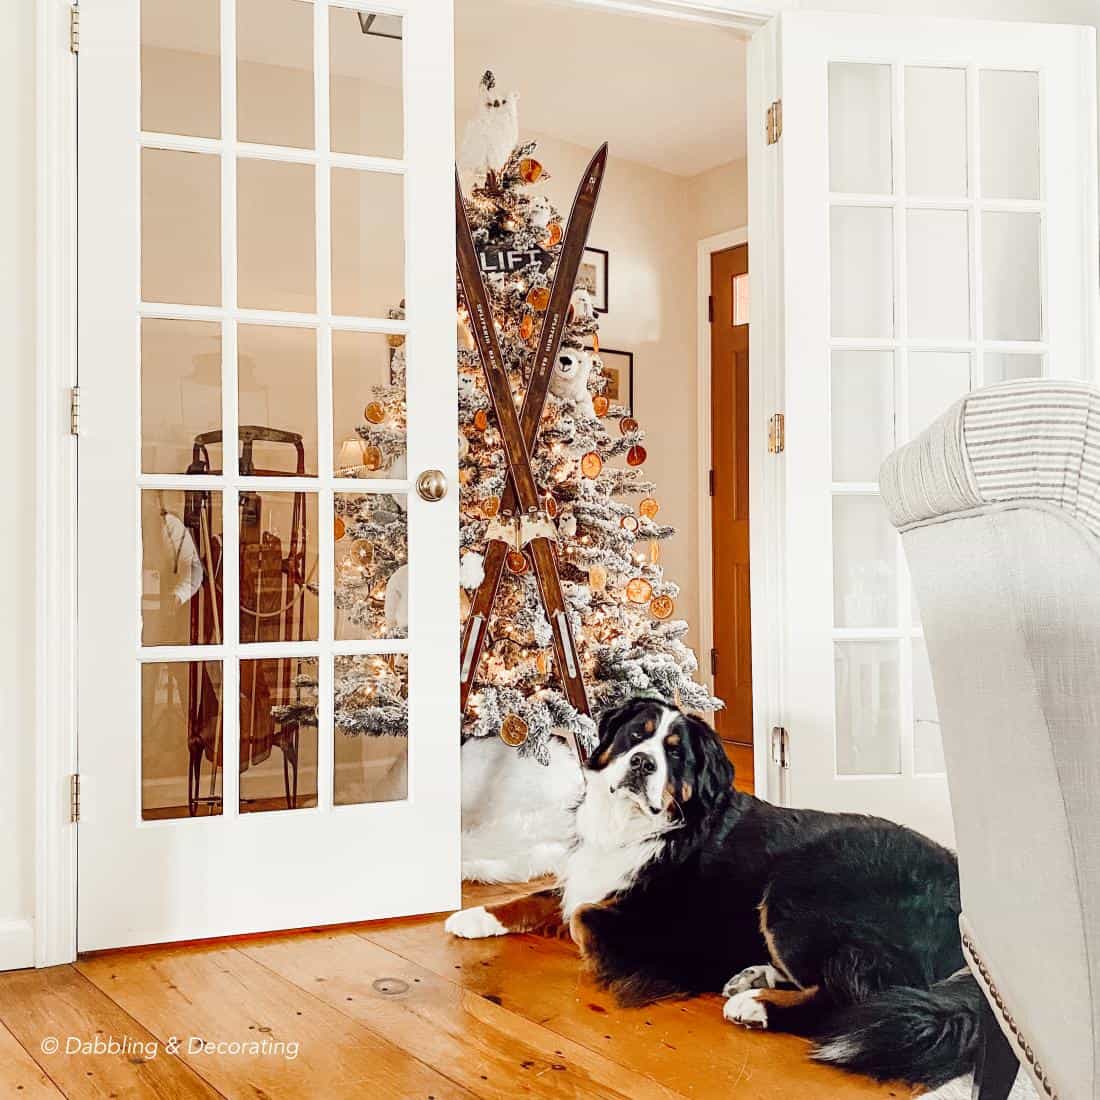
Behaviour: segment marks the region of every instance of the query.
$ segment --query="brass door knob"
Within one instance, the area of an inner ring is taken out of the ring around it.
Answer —
[[[422,472],[419,476],[416,483],[417,492],[423,500],[430,502],[437,502],[445,496],[447,489],[447,481],[442,471],[435,469],[430,469]]]

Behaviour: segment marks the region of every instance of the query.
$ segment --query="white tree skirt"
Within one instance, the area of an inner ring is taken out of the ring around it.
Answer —
[[[551,739],[551,763],[545,767],[531,758],[522,757],[495,736],[468,740],[461,750],[462,778],[462,871],[464,880],[486,882],[521,882],[557,871],[566,850],[571,830],[570,810],[579,798],[582,785],[580,768],[570,749],[560,739]]]

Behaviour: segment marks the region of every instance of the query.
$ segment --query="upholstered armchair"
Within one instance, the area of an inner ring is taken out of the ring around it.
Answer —
[[[880,486],[890,518],[900,531],[917,595],[940,716],[960,864],[964,952],[989,1004],[975,1095],[996,1100],[1007,1096],[1019,1060],[1041,1096],[1078,1100],[1100,1099],[1100,389],[1068,381],[1030,380],[978,390],[953,406],[924,433],[885,460]]]

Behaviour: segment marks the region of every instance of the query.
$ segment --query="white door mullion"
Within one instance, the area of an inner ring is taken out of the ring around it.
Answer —
[[[320,596],[318,614],[321,654],[318,670],[318,806],[324,813],[332,808],[334,794],[334,681],[332,643],[334,636],[335,549],[333,472],[334,468],[331,297],[331,169],[329,12],[326,0],[316,0],[314,7],[314,89],[316,161],[315,182],[315,210],[316,300],[321,319],[317,332],[318,461],[322,487],[319,502],[319,564]]]
[[[239,559],[238,382],[238,330],[234,314],[237,304],[237,162],[231,150],[236,138],[237,107],[236,46],[236,0],[221,0],[220,47],[221,131],[226,150],[221,155],[221,270],[223,315],[222,324],[223,497],[223,594],[221,622],[225,652],[220,710],[223,734],[222,813],[227,818],[235,818],[239,811],[239,665],[237,653],[239,642]]]

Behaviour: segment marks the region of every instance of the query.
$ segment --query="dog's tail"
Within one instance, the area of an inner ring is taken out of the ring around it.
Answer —
[[[812,1058],[883,1080],[898,1080],[935,1088],[973,1069],[978,1046],[981,991],[969,971],[962,970],[928,990],[904,987],[891,988],[832,1017],[827,1034],[818,1036]]]

